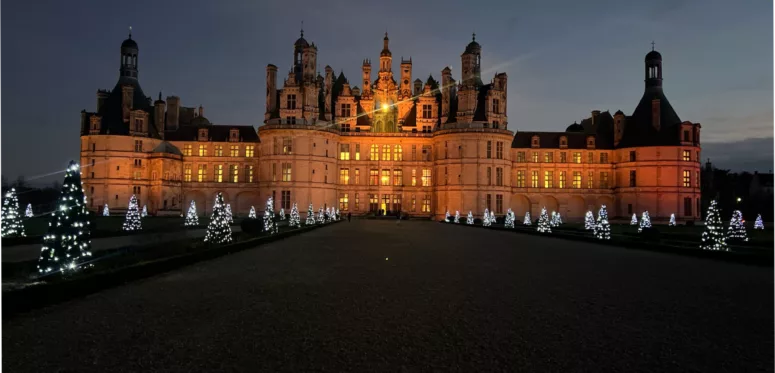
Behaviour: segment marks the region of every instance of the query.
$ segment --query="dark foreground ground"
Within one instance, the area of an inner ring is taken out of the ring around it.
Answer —
[[[27,314],[2,322],[3,368],[10,372],[270,372],[327,371],[380,372],[459,371],[654,372],[773,371],[773,273],[770,269],[540,237],[422,222],[369,221],[344,223]]]

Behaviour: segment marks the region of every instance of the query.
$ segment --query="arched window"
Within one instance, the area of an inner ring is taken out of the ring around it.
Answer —
[[[393,160],[396,161],[402,161],[402,146],[400,145],[395,145],[394,148]]]
[[[385,161],[390,161],[391,159],[391,146],[386,144],[384,144],[382,150],[382,160]]]

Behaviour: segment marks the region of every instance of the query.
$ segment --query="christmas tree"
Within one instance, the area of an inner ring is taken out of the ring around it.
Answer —
[[[635,213],[633,213],[632,218],[630,224],[631,225],[638,225],[638,221],[637,217]]]
[[[274,204],[273,203],[273,197],[268,197],[265,208],[263,220],[264,220],[264,232],[271,234],[277,233],[277,226],[275,222],[275,217],[273,209]]]
[[[669,224],[667,225],[672,226],[676,226],[676,220],[674,212],[670,217]]]
[[[141,218],[136,195],[132,195],[130,199],[129,204],[127,209],[125,221],[122,228],[125,231],[136,231],[142,229],[141,222]]]
[[[234,222],[233,217],[232,211],[230,205],[231,204],[226,204],[225,211],[226,217],[229,224],[231,224]]]
[[[322,207],[319,209],[317,221],[318,224],[322,224],[325,223],[325,215],[324,210]]]
[[[307,225],[314,225],[315,223],[314,210],[313,205],[314,204],[310,203],[308,209],[307,215],[305,223]]]
[[[591,211],[587,211],[586,215],[585,216],[585,230],[593,230],[595,226],[595,222],[593,213]]]
[[[447,210],[445,214],[445,218],[444,221],[446,222],[450,222],[450,216],[451,216],[449,212],[449,210]]]
[[[484,213],[482,221],[483,226],[489,226],[491,225],[490,216],[489,210],[486,208],[484,212]]]
[[[281,208],[281,209],[279,213],[279,219],[282,221],[284,221],[286,217],[285,214],[284,208]]]
[[[547,212],[545,207],[543,207],[540,215],[539,218],[537,226],[537,231],[541,233],[551,233],[550,219]]]
[[[32,208],[31,203],[28,203],[25,213],[25,217],[30,218],[34,216]]]
[[[644,211],[642,214],[641,220],[638,229],[638,233],[641,233],[644,228],[650,228],[652,227],[649,214],[648,211]]]
[[[608,216],[607,212],[606,205],[602,205],[600,209],[598,214],[597,223],[594,230],[594,234],[596,238],[606,240],[610,239],[610,225],[608,220]]]
[[[460,214],[459,210],[456,210],[456,213],[454,219],[454,223],[459,224],[460,222]]]
[[[232,241],[232,232],[229,222],[229,218],[224,201],[223,194],[218,191],[214,202],[212,214],[208,225],[204,242],[207,242],[217,244],[227,243]]]
[[[184,226],[198,226],[199,222],[197,213],[196,208],[196,204],[194,200],[191,200],[189,209],[188,209],[186,217],[184,222]]]
[[[466,224],[472,225],[473,223],[474,225],[474,218],[472,213],[469,209],[469,212],[467,216]]]
[[[759,213],[755,221],[754,228],[756,230],[764,230],[764,227],[763,222],[760,214]]]
[[[252,219],[256,219],[257,218],[256,211],[254,207],[255,206],[251,206],[250,211],[249,209],[249,214],[248,218]]]
[[[325,220],[326,222],[330,222],[332,221],[332,217],[331,208],[326,208],[325,213]]]
[[[57,208],[53,211],[47,232],[43,239],[43,245],[37,267],[40,274],[46,274],[56,270],[64,274],[84,266],[86,260],[91,257],[90,224],[86,207],[87,203],[82,186],[80,168],[76,162],[72,161],[68,165],[61,190]]]
[[[530,213],[529,211],[525,213],[525,216],[523,221],[523,225],[529,226],[532,225],[532,221],[531,218]]]
[[[335,220],[337,221],[341,219],[340,211],[338,207],[335,211]]]
[[[147,209],[146,205],[144,205],[142,209],[141,216],[143,218],[148,216]]]
[[[24,227],[19,210],[19,205],[17,196],[14,188],[6,193],[2,208],[2,224],[0,228],[2,237],[24,237],[26,236]]]
[[[102,215],[104,216],[108,216],[110,215],[109,211],[108,204],[105,204],[104,206]]]
[[[514,228],[514,215],[511,209],[509,208],[504,219],[504,227],[507,228]]]
[[[723,225],[716,201],[712,200],[707,212],[705,224],[705,230],[702,235],[702,240],[700,248],[705,250],[726,251],[730,251],[726,241],[726,236],[723,227]]]
[[[562,217],[561,218],[561,213],[558,212],[556,215],[556,223],[555,221],[556,226],[559,226],[563,224]]]
[[[294,227],[298,228],[301,226],[300,221],[300,217],[296,202],[294,203],[291,210],[289,221],[289,227],[294,228]]]
[[[739,210],[735,210],[730,221],[727,236],[728,241],[748,241],[747,233],[745,228],[742,214]]]
[[[551,216],[549,222],[549,226],[552,227],[556,227],[556,212],[554,211],[552,211]]]

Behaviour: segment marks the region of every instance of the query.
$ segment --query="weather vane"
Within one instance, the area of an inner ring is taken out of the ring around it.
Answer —
[[[132,32],[132,26],[129,26],[129,38],[131,38]]]
[[[655,44],[653,40],[651,43],[652,47],[652,51],[654,51],[654,46]]]

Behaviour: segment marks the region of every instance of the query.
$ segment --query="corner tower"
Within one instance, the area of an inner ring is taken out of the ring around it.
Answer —
[[[120,77],[125,77],[137,79],[138,75],[138,55],[139,49],[137,43],[132,39],[131,26],[128,38],[122,42],[121,49],[121,58]]]

